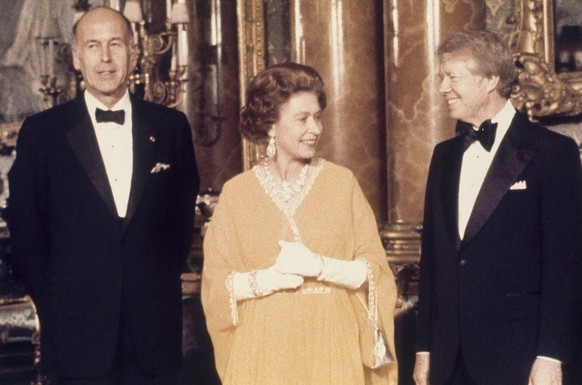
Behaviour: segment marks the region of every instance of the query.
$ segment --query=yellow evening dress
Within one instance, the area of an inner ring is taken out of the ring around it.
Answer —
[[[224,185],[204,240],[204,260],[201,294],[208,329],[213,343],[217,370],[224,385],[326,385],[397,384],[397,363],[371,370],[362,365],[358,337],[358,317],[365,317],[367,311],[355,298],[356,291],[341,286],[306,278],[302,286],[296,290],[281,291],[265,297],[236,301],[232,288],[232,273],[268,268],[273,265],[280,249],[278,240],[294,241],[299,238],[310,250],[325,256],[344,260],[365,259],[372,268],[377,292],[379,322],[388,342],[391,354],[395,358],[393,321],[396,296],[394,277],[388,265],[373,213],[352,172],[338,165],[319,159],[317,167],[308,180],[301,197],[290,207],[271,192],[258,166],[233,178]],[[365,283],[359,291],[366,297],[369,284]]]

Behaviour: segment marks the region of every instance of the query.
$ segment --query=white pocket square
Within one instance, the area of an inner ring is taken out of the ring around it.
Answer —
[[[514,183],[510,188],[510,190],[523,190],[527,189],[527,185],[525,180],[521,180]]]
[[[163,171],[164,171],[170,168],[170,164],[160,163],[156,163],[156,165],[151,169],[150,173],[157,173]]]

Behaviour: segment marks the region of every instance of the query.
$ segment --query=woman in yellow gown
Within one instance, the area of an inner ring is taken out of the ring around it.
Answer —
[[[224,385],[323,385],[396,384],[397,372],[393,339],[393,322],[396,292],[393,274],[388,266],[373,213],[353,174],[347,169],[314,156],[322,130],[321,115],[326,105],[322,79],[313,68],[288,62],[268,68],[253,79],[247,90],[246,105],[241,114],[241,133],[252,141],[269,140],[265,162],[225,183],[205,237],[202,282],[202,301],[208,329],[214,346],[216,367]],[[377,306],[376,317],[385,343],[386,351],[378,368],[372,369],[364,365],[360,339],[360,325],[366,321],[369,295]]]

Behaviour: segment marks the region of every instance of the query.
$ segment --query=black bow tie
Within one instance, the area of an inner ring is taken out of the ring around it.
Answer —
[[[97,123],[106,122],[113,122],[123,126],[125,119],[125,110],[110,111],[112,110],[103,110],[99,108],[96,108],[95,114]]]
[[[488,119],[482,123],[478,130],[475,130],[472,125],[463,122],[459,122],[458,130],[460,130],[460,133],[464,135],[466,148],[468,148],[474,141],[478,140],[481,144],[485,150],[489,152],[494,144],[497,126],[497,123],[491,123],[491,120]]]

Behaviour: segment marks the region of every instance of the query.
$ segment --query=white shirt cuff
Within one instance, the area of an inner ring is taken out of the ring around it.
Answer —
[[[561,364],[562,363],[561,361],[550,357],[542,356],[537,356],[537,358],[544,360],[545,360]]]

